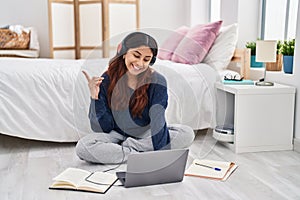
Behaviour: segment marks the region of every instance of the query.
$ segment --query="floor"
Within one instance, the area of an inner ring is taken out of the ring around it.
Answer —
[[[184,177],[184,182],[168,184],[143,187],[129,188],[127,189],[120,186],[114,186],[105,194],[98,194],[72,191],[52,190],[47,189],[52,182],[52,178],[68,167],[76,167],[92,171],[108,169],[113,166],[99,165],[92,165],[80,160],[74,153],[74,143],[56,143],[33,141],[1,135],[0,136],[0,200],[31,200],[46,199],[65,200],[70,199],[74,200],[113,199],[131,200],[138,199],[155,200],[159,199],[168,200],[190,200],[199,199],[203,200],[208,199],[227,200],[238,199],[245,200],[260,199],[267,200],[300,199],[300,154],[293,151],[266,152],[252,153],[236,154],[220,143],[216,142],[211,135],[211,131],[202,131],[197,133],[196,139],[191,147],[187,167],[191,163],[194,158],[202,158],[235,162],[239,166],[235,172],[224,182],[192,177]],[[125,168],[125,166],[120,166],[120,170]]]

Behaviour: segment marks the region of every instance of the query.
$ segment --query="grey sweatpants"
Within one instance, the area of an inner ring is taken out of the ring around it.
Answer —
[[[121,163],[126,162],[129,154],[135,152],[153,151],[153,147],[152,140],[151,136],[140,139],[135,139],[131,137],[126,138],[122,135],[114,131],[109,132],[111,133],[97,133],[89,134],[79,140],[76,146],[76,152],[79,157],[80,158],[86,161],[94,163],[111,164],[117,164]],[[189,147],[192,143],[194,139],[195,135],[193,130],[188,126],[176,124],[168,125],[170,137],[170,145],[169,149],[178,149],[185,148]]]

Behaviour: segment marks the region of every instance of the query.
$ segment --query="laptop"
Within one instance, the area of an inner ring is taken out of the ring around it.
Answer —
[[[129,154],[127,162],[127,168],[126,172],[116,172],[116,174],[119,179],[126,188],[129,187],[145,186],[150,185],[169,183],[179,182],[183,180],[189,149],[175,149],[173,150],[165,150],[137,153]]]

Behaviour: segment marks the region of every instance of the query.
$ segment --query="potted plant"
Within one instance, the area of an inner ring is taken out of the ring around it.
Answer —
[[[253,42],[247,42],[245,46],[251,50],[251,67],[256,68],[258,68],[263,67],[263,63],[261,62],[256,62],[256,42],[252,41]]]
[[[286,40],[282,43],[281,52],[283,55],[283,60],[284,72],[290,74],[294,73],[293,72],[293,61],[294,53],[295,43],[295,39],[289,39],[291,40]]]
[[[281,52],[282,44],[283,43],[279,40],[277,41],[276,62],[272,62],[266,63],[266,70],[269,71],[282,71],[283,60],[283,56]]]

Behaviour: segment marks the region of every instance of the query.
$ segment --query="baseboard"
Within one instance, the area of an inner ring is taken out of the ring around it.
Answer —
[[[294,151],[298,152],[299,154],[300,152],[300,139],[296,138],[295,137],[293,141],[294,147]]]

